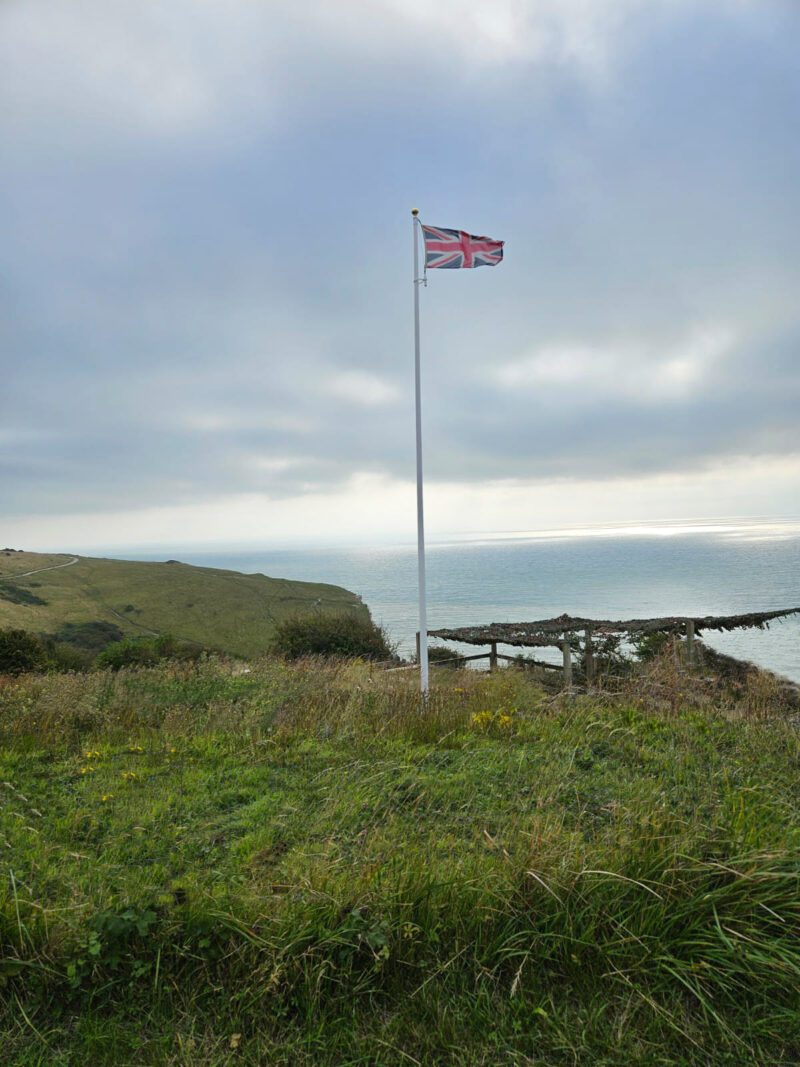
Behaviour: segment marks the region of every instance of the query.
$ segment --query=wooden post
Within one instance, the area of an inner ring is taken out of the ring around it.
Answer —
[[[694,651],[695,627],[694,620],[688,619],[686,625],[686,659],[687,665],[692,666],[694,661]]]
[[[417,631],[415,636],[416,646],[416,661],[418,665],[420,661],[420,633],[421,632]]]
[[[491,642],[490,646],[489,667],[489,672],[496,670],[498,665],[497,648],[497,642]]]
[[[593,632],[591,628],[585,629],[585,669],[587,685],[593,683],[595,678],[595,664],[592,637]]]
[[[567,692],[570,692],[572,687],[572,669],[571,652],[569,634],[565,634],[562,642],[563,664],[563,671],[564,687]]]

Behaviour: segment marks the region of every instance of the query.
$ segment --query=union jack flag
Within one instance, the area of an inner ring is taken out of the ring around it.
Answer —
[[[443,268],[448,269],[471,268],[483,265],[494,266],[502,261],[504,242],[491,239],[484,236],[474,236],[463,231],[427,226],[421,223],[425,243],[426,269]]]

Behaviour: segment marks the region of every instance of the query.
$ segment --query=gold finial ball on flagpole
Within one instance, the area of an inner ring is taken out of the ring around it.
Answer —
[[[419,213],[419,209],[415,208],[411,211],[412,216],[417,217]]]

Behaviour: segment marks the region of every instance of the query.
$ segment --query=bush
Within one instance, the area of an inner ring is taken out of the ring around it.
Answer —
[[[26,588],[22,587],[7,579],[0,582],[0,598],[15,604],[27,606],[39,605],[40,606],[46,605],[48,602]]]
[[[130,638],[115,642],[108,646],[96,659],[96,665],[101,668],[109,668],[116,670],[128,667],[142,667],[153,666],[166,660],[195,661],[207,650],[198,645],[190,645],[169,635],[160,635],[155,637]]]
[[[630,675],[632,668],[632,662],[624,653],[620,636],[615,634],[594,634],[592,640],[595,675],[596,680],[611,676],[620,677]],[[586,647],[584,638],[578,638],[578,654],[576,664],[577,673],[586,677]]]
[[[664,653],[671,639],[670,634],[663,632],[649,632],[632,636],[631,641],[636,658],[643,662],[652,661]]]
[[[466,666],[466,660],[464,655],[444,646],[429,646],[428,651],[428,660],[431,665],[441,665],[448,666],[454,669],[460,669]]]
[[[47,666],[47,651],[43,642],[37,636],[22,629],[10,629],[0,629],[0,673],[16,675],[29,671],[42,670]]]
[[[94,656],[105,650],[110,644],[124,639],[124,632],[118,625],[102,620],[95,620],[81,623],[64,623],[58,631],[50,635],[55,642],[70,645]]]
[[[390,643],[384,630],[375,624],[369,616],[351,615],[314,614],[285,620],[277,626],[271,646],[272,651],[288,659],[297,659],[306,656],[321,656],[379,661],[393,659],[395,655],[395,649]]]
[[[48,668],[56,672],[82,672],[92,669],[94,658],[90,652],[66,642],[60,642],[45,638],[48,660]]]

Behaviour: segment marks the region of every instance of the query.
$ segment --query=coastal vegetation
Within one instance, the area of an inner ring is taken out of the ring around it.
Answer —
[[[310,656],[320,656],[347,659],[359,658],[370,661],[384,662],[392,660],[397,652],[384,629],[368,617],[355,617],[350,615],[312,614],[287,619],[277,625],[271,644],[272,652],[289,660],[295,660]]]
[[[34,553],[4,549],[0,551],[0,629],[21,629],[41,636],[53,645],[78,650],[86,663],[112,643],[122,640],[170,635],[175,641],[242,657],[259,656],[268,648],[278,624],[299,614],[348,614],[367,621],[368,609],[355,594],[339,587],[189,565],[176,561],[144,562]]]
[[[0,1027],[4,1063],[19,1065],[415,1064],[790,1064],[800,1059],[800,736],[769,675],[753,677],[739,690],[680,669],[672,657],[653,656],[615,689],[572,696],[547,692],[530,669],[437,671],[429,701],[421,707],[413,670],[388,672],[363,661],[257,659],[247,664],[213,658],[78,674],[26,673],[0,682]]]

